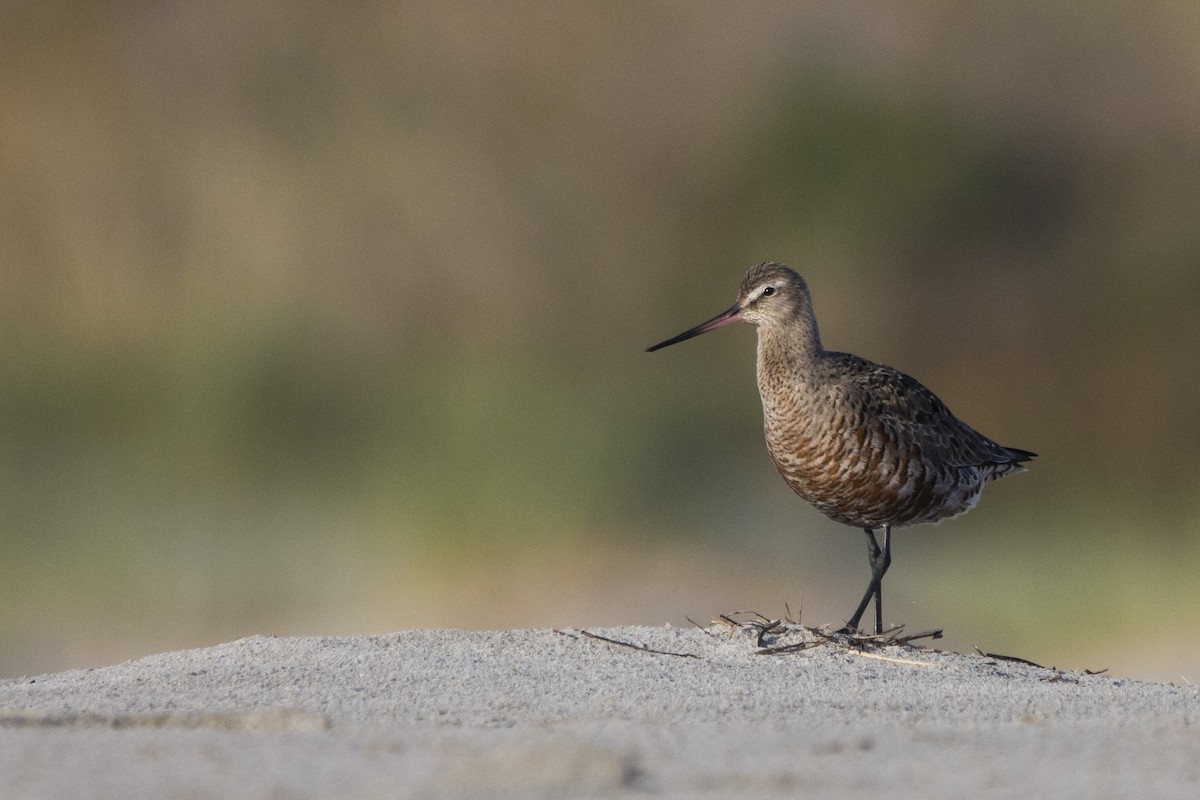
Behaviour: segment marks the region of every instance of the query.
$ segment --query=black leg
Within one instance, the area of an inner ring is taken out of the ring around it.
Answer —
[[[873,598],[875,600],[876,616],[875,634],[879,634],[883,632],[881,589],[882,579],[891,563],[891,538],[890,525],[885,525],[884,530],[884,544],[881,549],[872,528],[864,528],[868,541],[869,560],[872,576],[866,592],[851,618],[840,632],[852,633],[857,631],[861,618]]]
[[[852,616],[840,632],[849,633],[857,632],[861,618],[876,592],[875,567],[880,553],[880,549],[872,528],[864,528],[868,540],[869,558],[872,569],[872,579],[868,586],[867,590]]]
[[[890,525],[885,525],[884,530],[884,543],[881,551],[874,552],[874,557],[871,562],[873,579],[875,585],[876,635],[882,634],[883,630],[882,599],[882,578],[891,564],[891,534]]]

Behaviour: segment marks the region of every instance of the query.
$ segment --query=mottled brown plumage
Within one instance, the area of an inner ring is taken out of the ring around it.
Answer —
[[[1022,463],[1036,457],[1032,452],[1004,447],[982,435],[954,416],[939,398],[914,379],[898,371],[851,354],[826,351],[822,346],[807,284],[796,272],[775,262],[752,266],[743,280],[737,304],[710,321],[648,349],[656,350],[739,320],[755,323],[758,330],[757,371],[768,451],[779,472],[795,493],[832,519],[866,531],[873,577],[865,595],[846,627],[853,631],[873,597],[876,609],[876,634],[882,631],[881,580],[890,563],[891,527],[935,522],[962,514],[975,506],[987,481],[1024,470]],[[873,531],[884,530],[884,544],[880,548]]]

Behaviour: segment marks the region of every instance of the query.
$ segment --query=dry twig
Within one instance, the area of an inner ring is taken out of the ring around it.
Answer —
[[[711,638],[720,638],[710,631],[704,626],[694,620],[690,616],[685,618],[699,630],[707,635]]]
[[[976,646],[974,646],[975,651],[980,655],[984,657],[1022,664],[1041,669],[1049,669],[1044,666],[1023,658],[994,653],[985,652]]]
[[[934,668],[938,668],[942,666],[934,662],[923,661],[893,657],[877,653],[853,649],[848,649],[847,652],[861,657],[875,659],[899,664],[920,666]]]
[[[644,644],[627,642],[595,634],[585,629],[581,629],[580,634],[588,638],[605,642],[611,644],[625,647],[647,653],[673,656],[687,658],[700,659],[700,656],[690,653],[682,653],[660,650],[651,648]]]

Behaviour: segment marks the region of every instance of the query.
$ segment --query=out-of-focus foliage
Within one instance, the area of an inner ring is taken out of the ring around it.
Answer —
[[[728,306],[744,268],[761,259],[786,260],[810,279],[826,344],[890,363],[919,377],[987,435],[1042,454],[1030,473],[994,487],[974,514],[934,529],[901,531],[889,587],[897,622],[946,626],[953,646],[978,644],[1068,666],[1111,667],[1136,676],[1197,679],[1197,611],[1200,451],[1200,223],[1200,8],[1189,4],[651,4],[198,3],[7,3],[0,11],[0,625],[4,674],[85,664],[260,632],[324,633],[438,625],[470,627],[682,621],[750,605],[778,614],[786,601],[810,622],[840,622],[866,581],[860,535],[822,519],[786,491],[762,450],[750,330],[723,332],[650,357],[641,349]]]

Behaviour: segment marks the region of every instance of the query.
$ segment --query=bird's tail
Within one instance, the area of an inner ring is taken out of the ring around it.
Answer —
[[[1024,463],[1037,457],[1036,453],[1015,448],[1004,447],[1003,449],[1008,458],[1004,460],[997,460],[985,466],[987,470],[986,479],[991,480],[1027,470]]]

